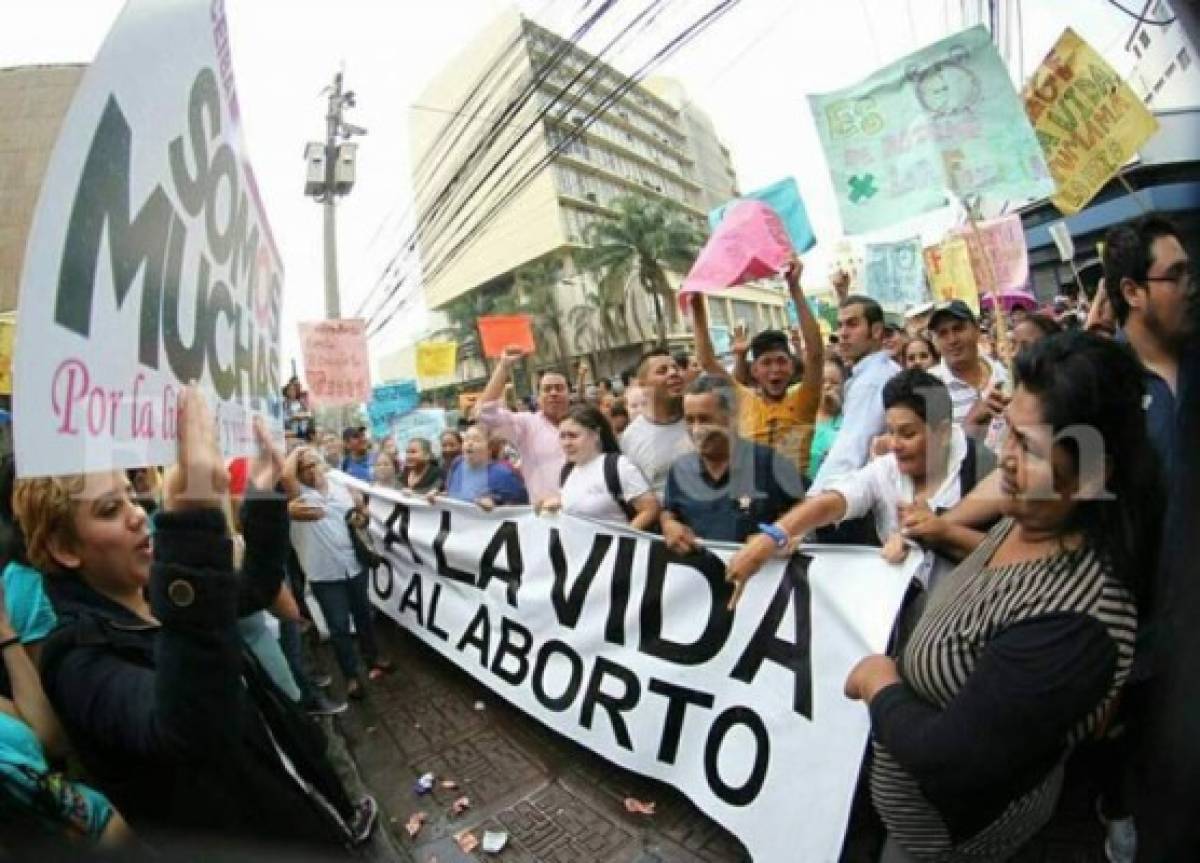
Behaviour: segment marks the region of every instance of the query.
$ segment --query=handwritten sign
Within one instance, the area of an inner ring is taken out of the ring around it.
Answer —
[[[11,314],[0,315],[0,395],[12,395],[12,362],[15,339],[15,315]]]
[[[367,407],[367,413],[372,425],[372,434],[376,439],[380,439],[392,433],[393,422],[416,409],[420,402],[420,395],[416,382],[411,380],[393,382],[372,388],[371,399]]]
[[[537,351],[532,331],[531,322],[529,315],[497,315],[479,317],[477,322],[483,344],[484,353],[487,358],[499,358],[507,347],[512,346],[518,347],[528,354]]]
[[[867,294],[876,300],[885,310],[899,312],[930,300],[922,264],[922,249],[919,237],[913,237],[899,242],[866,244],[865,282]]]
[[[416,370],[419,380],[434,380],[451,377],[455,374],[457,358],[457,344],[453,342],[421,342],[416,345]]]
[[[86,72],[65,119],[42,185],[24,259],[14,360],[15,440],[20,476],[36,476],[161,464],[175,460],[178,394],[185,383],[196,381],[213,407],[223,453],[231,458],[254,450],[252,418],[262,415],[276,435],[282,436],[279,356],[283,269],[245,150],[224,5],[221,0],[133,1],[127,4]]]
[[[1051,199],[1063,214],[1077,214],[1158,129],[1158,122],[1127,83],[1091,46],[1068,27],[1031,78],[1024,91],[1025,106],[1059,191]]]
[[[302,350],[311,403],[318,406],[339,406],[365,403],[371,398],[369,364],[364,319],[347,319],[299,323]]]
[[[964,300],[978,316],[979,310],[979,293],[966,242],[962,237],[952,235],[937,245],[924,249],[924,259],[926,271],[934,299],[938,301]]]
[[[398,447],[402,452],[412,438],[420,437],[429,441],[435,452],[440,454],[440,436],[447,426],[445,409],[435,408],[423,408],[411,412],[394,420],[391,424],[391,433]]]
[[[994,289],[1002,293],[1025,290],[1029,275],[1028,258],[1022,223],[1019,215],[1014,213],[999,219],[977,223],[978,233],[968,227],[957,229],[956,233],[966,244],[976,282],[987,293]],[[990,271],[987,265],[990,258]],[[995,284],[990,283],[994,276]]]
[[[791,242],[779,217],[771,207],[761,201],[747,200],[734,204],[701,250],[679,291],[679,304],[686,309],[692,293],[710,293],[758,279],[777,275],[787,264],[793,253]]]
[[[950,203],[950,195],[961,197],[985,194],[1015,200],[1044,197],[1054,189],[1041,149],[988,32],[982,25],[955,34],[883,68],[855,86],[831,93],[810,96],[810,103],[828,163],[845,232],[859,233],[885,227]]]
[[[724,219],[731,207],[740,201],[748,199],[758,200],[768,205],[779,217],[790,239],[792,245],[797,253],[806,252],[816,244],[816,239],[795,179],[789,177],[753,191],[710,211],[708,218],[711,229],[715,231]]]

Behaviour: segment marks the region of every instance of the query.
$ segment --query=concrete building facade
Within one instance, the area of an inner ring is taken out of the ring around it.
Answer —
[[[1175,19],[1175,12],[1169,0],[1157,0],[1148,5],[1143,17],[1152,22],[1172,21],[1164,26],[1137,21],[1124,49],[1136,59],[1128,79],[1131,86],[1149,107],[1157,111],[1200,106],[1200,67],[1195,47],[1188,39],[1182,23]]]
[[[0,69],[0,147],[0,312],[13,311],[17,305],[23,259],[30,226],[43,178],[65,115],[86,68],[83,64],[21,67]]]
[[[435,76],[411,111],[413,171],[419,227],[418,236],[427,305],[434,311],[475,290],[511,287],[515,271],[527,264],[552,257],[562,262],[564,275],[554,294],[562,317],[586,302],[596,284],[575,264],[591,223],[615,216],[611,203],[620,196],[636,195],[672,205],[683,219],[706,231],[708,211],[738,195],[731,159],[709,120],[677,82],[661,78],[634,85],[591,118],[606,96],[629,85],[626,75],[510,9],[477,36],[457,58]],[[777,286],[744,287],[710,303],[714,325],[743,318],[758,327],[785,324],[784,296]],[[630,329],[622,344],[605,343],[606,373],[636,355],[654,336],[654,302],[630,279],[625,313]],[[598,340],[563,321],[568,352],[574,356],[598,353]],[[455,177],[456,170],[482,148],[475,162],[496,169],[489,177]],[[527,91],[531,96],[518,111],[504,112]],[[673,342],[687,338],[678,319],[671,333]],[[516,192],[515,183],[528,173],[533,179]],[[571,132],[583,128],[580,138],[569,141]],[[673,288],[683,276],[670,273]],[[463,376],[482,375],[480,366]],[[487,135],[495,139],[483,149]]]

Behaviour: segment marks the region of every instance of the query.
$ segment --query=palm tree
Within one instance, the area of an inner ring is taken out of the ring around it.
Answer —
[[[668,325],[675,322],[674,298],[665,271],[686,272],[694,261],[703,240],[701,232],[681,217],[673,207],[636,196],[621,196],[609,203],[618,214],[616,218],[599,220],[590,225],[587,232],[589,248],[581,254],[581,265],[597,274],[601,282],[624,284],[628,275],[635,274],[644,292],[652,297],[654,303],[658,344],[665,345]]]
[[[553,339],[561,368],[568,381],[571,380],[568,351],[562,325],[556,289],[562,279],[562,262],[559,258],[552,256],[523,265],[515,272],[515,281],[520,295],[519,309],[531,316],[534,328],[537,332],[539,345]]]

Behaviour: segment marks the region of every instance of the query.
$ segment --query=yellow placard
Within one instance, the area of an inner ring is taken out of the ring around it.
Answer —
[[[455,372],[457,359],[457,344],[453,342],[422,342],[417,345],[416,367],[418,379],[435,379],[453,376]]]
[[[6,319],[0,319],[0,395],[12,395],[12,366],[15,332],[15,321]]]
[[[1085,41],[1068,27],[1036,71],[1023,91],[1026,110],[1059,191],[1050,199],[1061,212],[1068,215],[1079,212],[1158,129],[1158,121],[1116,71]]]
[[[979,290],[972,267],[970,253],[967,242],[964,237],[956,235],[948,238],[940,244],[924,249],[925,268],[935,301],[964,300],[975,313],[979,314]]]

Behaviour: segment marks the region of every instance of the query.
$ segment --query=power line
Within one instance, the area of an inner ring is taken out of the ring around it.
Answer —
[[[584,93],[589,93],[605,72],[599,64],[602,58],[636,26],[641,23],[640,33],[650,26],[667,0],[656,0],[639,14],[577,72],[564,88],[549,99],[523,133],[515,138],[467,194],[465,199],[455,209],[455,216],[472,212],[466,205],[482,191],[487,182],[532,130],[540,127],[548,114],[568,95],[573,96],[573,103],[562,110],[569,110],[578,104]],[[426,236],[422,243],[427,253],[456,235],[463,226],[461,218],[458,224],[442,223],[431,236]],[[573,47],[573,40],[562,40],[554,55],[559,59]],[[374,322],[398,289],[398,285],[391,290],[369,321]],[[540,141],[540,137],[530,141],[516,161],[523,160]],[[592,71],[591,80],[573,93],[571,88]],[[510,167],[493,186],[491,193],[516,168]],[[414,233],[431,229],[426,223],[434,219],[423,219]],[[542,84],[554,65],[553,59],[542,67],[548,74],[536,83]]]
[[[1164,27],[1168,26],[1176,21],[1176,17],[1173,14],[1170,18],[1163,20],[1155,20],[1149,19],[1140,14],[1135,12],[1116,0],[1107,0],[1108,3],[1139,23],[1150,26],[1157,26]]]
[[[502,112],[496,123],[477,138],[474,147],[459,164],[457,169],[426,208],[413,231],[407,237],[371,291],[372,295],[379,288],[399,257],[407,250],[411,253],[421,231],[428,230],[448,207],[451,198],[469,179],[473,170],[477,170],[483,156],[496,142],[505,122],[517,115],[569,50],[572,43],[582,38],[612,7],[616,0],[605,0],[568,39],[558,46],[549,60],[536,70],[532,78],[521,87]],[[394,288],[376,310],[376,315],[395,292]],[[416,188],[413,197],[414,204],[421,196],[423,188]],[[514,44],[519,44],[524,37],[524,24]],[[461,208],[469,202],[469,197],[457,203]],[[453,140],[444,135],[442,141]]]
[[[738,4],[741,0],[725,0],[711,9],[660,49],[633,74],[596,106],[576,129],[568,134],[545,156],[522,175],[484,215],[464,235],[461,239],[425,277],[430,279],[441,273],[449,261],[478,239],[481,232],[513,197],[517,194],[551,161],[582,135],[586,128],[602,113],[626,94],[652,69],[660,64]],[[394,311],[374,324],[369,336],[377,335],[395,315]]]

